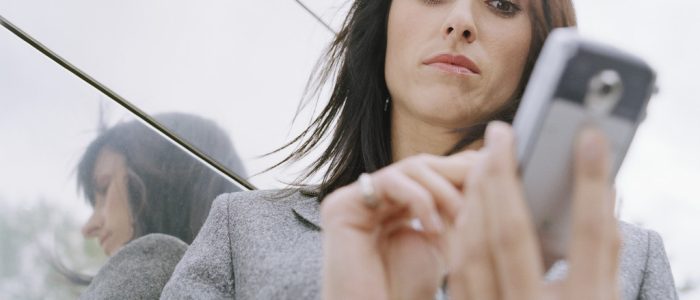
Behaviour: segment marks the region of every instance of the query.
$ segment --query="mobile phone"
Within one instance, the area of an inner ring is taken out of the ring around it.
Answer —
[[[513,122],[517,143],[517,156],[525,194],[543,249],[560,258],[565,257],[570,231],[570,206],[572,193],[573,149],[577,135],[584,126],[591,125],[603,131],[609,140],[612,153],[611,179],[616,176],[639,125],[645,118],[647,105],[655,89],[656,73],[646,62],[639,58],[608,45],[583,38],[573,28],[560,28],[553,31],[548,37],[536,63]]]

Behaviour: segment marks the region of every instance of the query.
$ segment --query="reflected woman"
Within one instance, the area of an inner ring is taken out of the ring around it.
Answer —
[[[660,237],[655,233],[614,220],[611,181],[606,171],[610,155],[605,137],[595,129],[582,130],[575,153],[573,230],[569,264],[554,270],[559,284],[545,284],[545,271],[555,263],[551,252],[539,248],[517,175],[511,122],[530,72],[548,33],[554,28],[575,26],[574,8],[571,0],[355,0],[340,32],[332,44],[318,83],[333,83],[333,94],[318,118],[295,141],[302,145],[285,161],[297,161],[318,145],[328,145],[309,170],[309,175],[321,173],[321,185],[287,190],[244,192],[221,196],[216,200],[204,226],[176,268],[161,297],[167,299],[429,299],[441,291],[445,277],[451,299],[613,299],[647,299],[675,298],[673,280]]]
[[[162,286],[182,254],[195,237],[207,216],[212,200],[219,194],[240,190],[228,181],[137,120],[118,124],[104,131],[88,146],[79,163],[77,175],[79,187],[93,207],[93,213],[83,227],[82,232],[86,238],[95,238],[110,259],[93,280],[83,297],[93,298],[109,290],[121,291],[119,298],[125,299],[124,290],[137,291],[133,284],[124,285],[119,282],[122,278],[126,282],[134,279],[134,272],[153,272],[158,274],[139,274],[146,280],[143,284]],[[156,120],[193,145],[245,178],[245,171],[227,134],[213,122],[197,116],[178,113],[168,113],[153,116]],[[124,270],[129,265],[135,270]],[[149,264],[156,269],[148,269]]]
[[[91,181],[94,183],[94,191],[90,197],[93,210],[90,218],[83,226],[82,233],[87,238],[96,238],[106,255],[110,256],[117,250],[134,238],[133,218],[129,203],[129,196],[127,180],[127,168],[124,156],[108,148],[103,148],[97,156]]]

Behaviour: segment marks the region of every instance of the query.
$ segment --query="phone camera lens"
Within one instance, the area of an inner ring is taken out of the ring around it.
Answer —
[[[622,83],[619,75],[616,71],[610,70],[605,70],[591,80],[591,85],[596,88],[601,96],[605,96],[618,92],[622,87]]]
[[[621,78],[617,72],[613,70],[604,70],[591,78],[589,82],[587,95],[584,101],[590,111],[597,115],[605,115],[610,113],[621,99],[623,92],[623,84]]]

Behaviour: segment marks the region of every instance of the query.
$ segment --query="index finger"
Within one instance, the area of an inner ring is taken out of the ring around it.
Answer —
[[[609,145],[601,133],[590,129],[585,129],[579,137],[576,149],[574,172],[575,176],[574,192],[572,206],[573,211],[572,224],[572,238],[569,250],[569,259],[571,267],[571,272],[569,278],[569,292],[573,293],[571,297],[582,297],[588,299],[609,299],[617,290],[617,279],[618,257],[620,245],[619,234],[614,214],[614,203],[612,196],[610,177]],[[583,295],[580,291],[586,291]]]
[[[448,180],[452,185],[459,188],[463,188],[464,182],[475,163],[479,158],[478,152],[473,151],[466,151],[448,156],[437,156],[425,155],[425,163],[432,169]]]
[[[514,138],[512,131],[508,125],[498,122],[493,122],[487,129],[486,148],[487,156],[482,182],[478,187],[485,198],[483,202],[485,207],[487,225],[501,289],[505,299],[538,299],[542,275],[541,256],[537,242],[534,226],[530,218],[529,211],[524,199],[521,185],[517,173],[517,165],[515,157]]]

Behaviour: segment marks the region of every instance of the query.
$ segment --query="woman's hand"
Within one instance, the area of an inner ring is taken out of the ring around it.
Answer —
[[[323,299],[428,299],[433,297],[446,273],[442,239],[445,228],[451,225],[462,202],[461,187],[472,163],[474,153],[465,152],[448,157],[421,155],[403,160],[367,176],[364,182],[358,182],[339,189],[326,197],[323,202],[321,212],[323,228]],[[420,220],[422,230],[410,225],[410,220]],[[378,204],[375,208],[370,204],[374,201]]]
[[[450,251],[451,269],[448,281],[448,288],[451,299],[618,299],[617,271],[620,240],[616,222],[609,175],[609,154],[605,138],[597,130],[585,129],[579,137],[575,155],[572,237],[568,255],[569,269],[567,278],[562,282],[550,284],[544,282],[542,257],[517,174],[513,135],[509,126],[504,123],[492,123],[487,130],[485,148],[479,152],[480,157],[472,168],[464,188],[465,204],[455,222],[455,226],[450,232]]]

